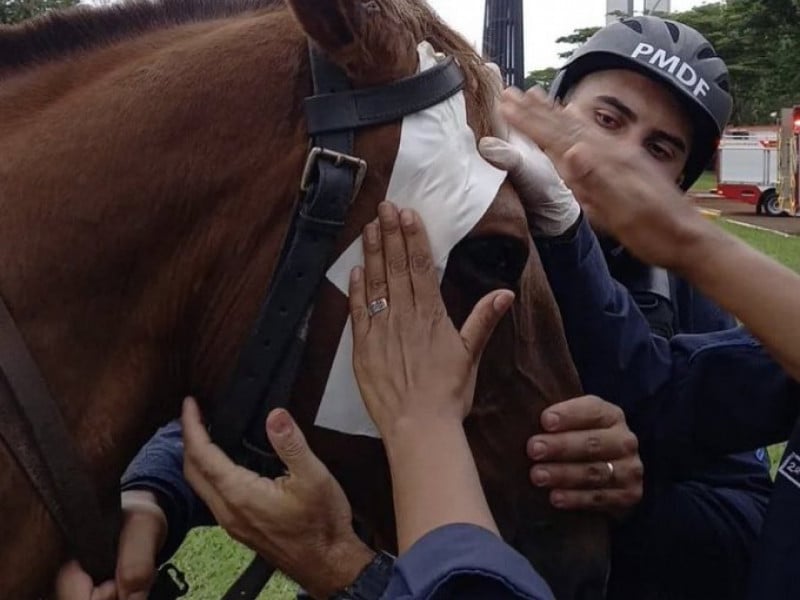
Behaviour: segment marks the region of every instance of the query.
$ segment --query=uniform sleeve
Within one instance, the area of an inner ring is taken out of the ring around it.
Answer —
[[[694,460],[698,453],[726,454],[755,448],[787,439],[798,412],[798,388],[757,341],[741,328],[704,334],[678,335],[669,340],[651,333],[647,321],[627,291],[611,277],[598,242],[587,222],[583,220],[573,234],[559,239],[536,241],[548,279],[561,312],[568,344],[585,391],[619,405],[625,412],[630,426],[640,439],[643,462],[656,461],[667,467]]]
[[[484,600],[488,598],[495,600],[552,600],[553,595],[546,583],[530,565],[528,561],[494,534],[478,526],[463,524],[455,524],[436,529],[422,538],[397,560],[390,582],[383,596],[382,600],[407,600],[416,599],[439,600],[455,598],[462,600]]]
[[[542,262],[561,314],[569,347],[585,391],[617,404],[628,413],[634,414],[636,399],[652,396],[666,384],[671,374],[670,344],[666,339],[651,334],[649,324],[626,289],[611,276],[600,246],[586,219],[582,218],[573,235],[563,238],[535,240]]]
[[[155,494],[167,518],[168,526],[168,537],[159,556],[159,563],[174,555],[191,527],[214,524],[213,517],[185,479],[183,473],[183,442],[180,422],[176,420],[161,428],[142,448],[125,471],[121,483],[121,490],[148,490]]]

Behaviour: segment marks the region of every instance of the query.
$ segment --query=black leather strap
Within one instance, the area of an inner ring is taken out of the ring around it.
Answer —
[[[249,564],[223,596],[221,600],[250,600],[256,598],[269,580],[276,569],[265,562],[259,555],[255,555]]]
[[[59,408],[49,391],[48,387],[8,309],[0,296],[0,377],[5,378],[0,383],[0,434],[30,480],[66,539],[71,555],[79,560],[82,567],[98,584],[114,577],[119,514],[107,515],[102,512],[94,484],[84,463],[76,450]]]
[[[353,197],[356,174],[352,165],[321,159],[312,167],[316,172],[307,191],[302,197],[283,257],[255,326],[241,353],[229,387],[218,400],[210,431],[214,442],[235,458],[243,458],[242,443],[249,424],[254,420],[261,402],[266,396],[299,326],[310,308],[319,285],[323,279],[335,243],[342,228]],[[323,89],[331,93],[343,92],[351,88],[344,72],[311,49],[311,62],[315,89]],[[346,155],[352,155],[354,131],[337,131],[316,136],[312,145]],[[288,398],[273,398],[268,409],[286,406]]]
[[[330,93],[317,95],[306,99],[305,104],[309,134],[313,136],[326,132],[350,130],[392,122],[440,103],[462,89],[464,85],[464,77],[458,65],[453,58],[449,57],[441,63],[415,76],[403,79],[384,86],[356,90],[343,93]]]

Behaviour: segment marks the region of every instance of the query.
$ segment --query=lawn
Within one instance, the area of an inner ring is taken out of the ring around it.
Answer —
[[[191,591],[183,598],[189,600],[220,600],[229,587],[250,562],[253,553],[231,539],[219,528],[198,528],[191,532],[172,561],[185,575]],[[296,598],[297,586],[293,582],[279,574],[272,578],[266,589],[259,595],[258,600],[288,600]]]
[[[717,180],[715,172],[711,171],[705,171],[694,185],[692,186],[691,191],[704,193],[716,188],[717,184]]]
[[[786,237],[768,232],[745,227],[720,219],[719,224],[730,233],[738,237],[759,250],[794,270],[800,273],[800,237]]]
[[[218,527],[193,530],[173,560],[185,574],[192,589],[185,598],[189,600],[219,600],[227,588],[244,568],[253,554],[231,540]],[[726,230],[800,273],[800,238],[787,238],[766,232],[747,228],[721,220],[719,224]],[[259,596],[259,600],[287,600],[295,598],[297,586],[289,580],[279,575],[273,578],[268,588]],[[781,445],[769,449],[774,473],[783,450]],[[707,190],[715,185],[712,178],[710,185],[706,179]]]

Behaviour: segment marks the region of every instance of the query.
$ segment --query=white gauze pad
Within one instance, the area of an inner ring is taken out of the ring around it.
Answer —
[[[474,133],[467,123],[465,93],[461,92],[436,106],[405,117],[403,121],[399,149],[387,192],[387,198],[401,208],[412,208],[420,214],[428,232],[435,264],[441,282],[450,251],[480,220],[492,202],[506,176],[505,172],[494,168],[479,155]],[[341,337],[315,422],[318,426],[349,434],[381,437],[364,406],[355,378],[352,365],[353,342],[349,318]],[[327,277],[338,289],[347,295],[351,269],[364,263],[361,237],[344,252],[328,271]],[[418,45],[420,71],[424,71],[436,65],[441,58],[427,41]]]

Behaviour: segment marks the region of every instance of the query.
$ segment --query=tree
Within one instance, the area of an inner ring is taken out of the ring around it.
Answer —
[[[589,27],[585,28],[576,28],[571,34],[561,37],[556,40],[556,43],[561,44],[568,44],[572,46],[569,50],[559,53],[559,57],[563,59],[567,59],[571,56],[575,49],[590,39],[602,27]]]
[[[14,24],[38,15],[52,9],[61,9],[78,4],[80,0],[0,0],[0,24]]]
[[[525,79],[524,84],[525,89],[528,89],[537,85],[542,87],[546,90],[548,90],[551,83],[555,77],[558,69],[552,68],[543,69],[531,71]]]
[[[731,90],[735,102],[732,122],[739,125],[772,123],[770,114],[783,107],[800,103],[800,69],[797,62],[800,55],[800,2],[796,0],[730,0],[726,2],[701,6],[685,12],[671,15],[673,19],[690,25],[706,36],[729,67],[731,75]]]
[[[571,34],[561,37],[556,40],[556,44],[564,44],[572,46],[568,51],[559,53],[559,57],[566,60],[573,52],[576,48],[584,43],[601,28],[598,27],[576,28]],[[557,68],[549,67],[543,69],[531,71],[525,79],[524,85],[526,89],[538,85],[548,90],[558,70]]]

